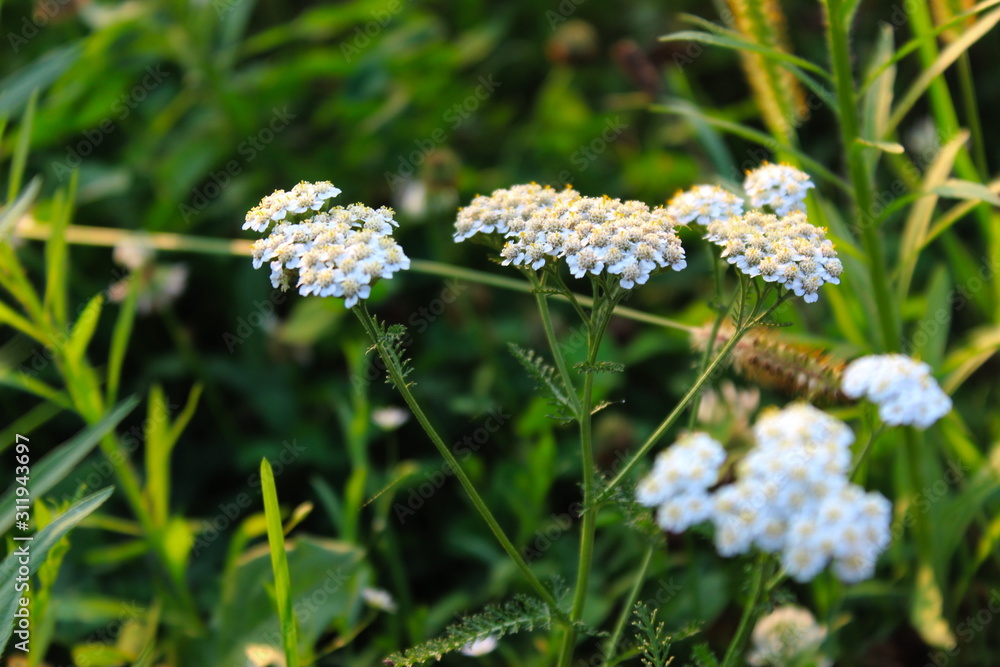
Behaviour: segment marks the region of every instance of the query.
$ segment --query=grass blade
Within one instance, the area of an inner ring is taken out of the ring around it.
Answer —
[[[64,199],[61,190],[57,195],[54,202],[51,235],[46,244],[46,284],[43,304],[48,312],[52,314],[54,321],[60,325],[65,326],[67,319],[66,311],[67,287],[67,279],[69,264],[65,231],[72,217],[78,181],[78,171],[74,170],[70,180],[69,190]]]
[[[107,375],[106,403],[111,404],[116,400],[120,384],[123,363],[130,339],[135,319],[138,296],[138,280],[133,278],[128,280],[128,293],[121,305],[119,313],[114,325],[108,358]]]
[[[30,145],[31,136],[33,128],[35,111],[38,92],[36,88],[30,94],[27,107],[23,115],[12,157],[8,185],[7,201],[13,200],[15,196],[20,190]]]
[[[108,487],[96,493],[81,499],[34,536],[33,540],[29,542],[31,555],[29,567],[30,573],[34,574],[45,561],[50,549],[58,543],[61,538],[108,499],[113,492],[114,487]],[[15,590],[15,579],[18,574],[18,554],[12,551],[0,565],[0,590],[6,591],[0,602],[0,654],[2,654],[12,634],[15,615],[17,610],[19,597],[6,592]]]
[[[744,38],[737,33],[690,15],[683,17],[690,22],[709,28],[713,32],[693,31],[682,31],[659,37],[660,42],[679,41],[693,41],[739,51],[744,50],[758,53],[768,58],[784,63],[793,65],[803,70],[809,71],[822,77],[828,81],[832,79],[831,75],[820,66],[812,62],[775,48],[758,44]]]
[[[278,610],[286,659],[286,667],[299,667],[298,645],[296,623],[292,603],[291,588],[284,537],[273,471],[266,458],[261,461],[261,484],[267,525],[267,529],[275,587],[275,599]]]
[[[701,119],[706,123],[717,128],[761,145],[775,152],[785,152],[799,160],[803,169],[818,177],[820,177],[836,186],[846,193],[852,192],[850,186],[842,179],[821,164],[798,149],[779,142],[769,135],[753,128],[730,121],[709,116],[699,109],[681,103],[671,103],[651,106],[653,111],[678,115]]]
[[[34,201],[39,191],[41,184],[41,178],[36,176],[28,184],[24,190],[18,195],[17,199],[0,210],[0,240],[5,239],[15,227],[20,219],[29,208]]]
[[[110,432],[134,409],[138,402],[136,398],[130,397],[114,408],[99,422],[87,428],[69,440],[48,453],[35,463],[32,468],[31,483],[32,494],[37,498],[45,494],[68,475],[71,471],[98,443],[103,436]],[[13,527],[15,515],[15,499],[14,490],[12,486],[0,499],[0,535]]]
[[[924,69],[903,96],[888,120],[886,131],[882,138],[888,137],[897,127],[916,102],[938,77],[975,43],[989,32],[1000,20],[1000,9],[985,16],[942,51],[932,65]]]
[[[918,200],[913,206],[904,227],[900,250],[898,294],[902,300],[907,296],[920,249],[927,234],[931,219],[937,204],[938,196],[932,192],[946,181],[952,170],[956,157],[969,136],[968,131],[963,131],[949,141],[942,149],[926,171],[923,184],[923,190],[931,194]]]

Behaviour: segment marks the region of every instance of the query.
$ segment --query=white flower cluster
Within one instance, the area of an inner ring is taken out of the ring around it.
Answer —
[[[761,619],[754,628],[752,635],[753,646],[747,658],[748,663],[756,667],[788,667],[792,665],[811,664],[817,667],[830,667],[834,662],[818,652],[827,635],[826,628],[817,624],[816,620],[808,610],[794,605],[784,605],[774,609],[771,613]]]
[[[809,581],[832,560],[835,573],[842,581],[853,582],[872,577],[877,557],[889,544],[891,504],[879,493],[868,493],[848,480],[853,434],[846,424],[807,404],[796,404],[760,417],[754,427],[755,446],[738,465],[739,480],[709,493],[708,489],[716,483],[725,455],[720,445],[704,434],[692,434],[658,456],[652,472],[637,485],[637,502],[647,506],[659,506],[658,523],[665,529],[677,532],[708,518],[714,524],[716,548],[723,557],[746,553],[752,547],[780,555],[785,570],[798,581]]]
[[[651,209],[641,202],[581,196],[570,188],[558,192],[551,188],[532,184],[496,191],[489,197],[478,197],[459,213],[454,236],[457,243],[479,233],[498,233],[507,239],[501,253],[503,265],[526,266],[538,270],[548,262],[563,258],[575,278],[606,273],[618,277],[621,288],[631,289],[637,284],[644,284],[655,270],[668,267],[678,271],[686,266],[684,250],[674,231],[676,221],[662,208]]]
[[[712,506],[708,491],[718,481],[720,468],[727,458],[723,446],[705,433],[690,433],[683,435],[674,445],[658,454],[652,472],[640,482],[637,489],[637,502],[647,507],[659,507],[656,520],[663,529],[678,532],[709,518]]]
[[[342,191],[327,181],[313,183],[302,181],[289,192],[278,190],[264,198],[259,204],[247,213],[243,229],[251,229],[261,233],[265,232],[271,223],[283,221],[289,213],[296,214],[304,213],[309,210],[316,211],[320,209],[326,200],[338,196]]]
[[[259,268],[267,261],[271,269],[271,281],[275,288],[288,289],[291,277],[298,275],[296,286],[302,295],[333,296],[343,298],[348,309],[369,296],[372,284],[380,278],[391,278],[396,271],[409,268],[410,260],[392,236],[395,223],[392,209],[383,207],[377,210],[358,204],[315,213],[301,221],[285,220],[288,214],[317,210],[334,188],[328,184],[313,188],[308,184],[300,184],[295,209],[287,206],[281,213],[281,221],[276,224],[269,236],[255,242],[252,249],[254,268]],[[267,205],[268,197],[254,211],[272,210],[273,206]],[[308,201],[305,192],[315,192],[316,201]],[[265,230],[273,217],[263,224]]]
[[[765,281],[779,283],[811,303],[818,299],[818,289],[825,283],[839,284],[843,268],[831,241],[826,238],[824,230],[809,223],[803,213],[795,212],[781,218],[758,211],[752,211],[745,215],[722,221],[714,221],[708,225],[707,239],[723,248],[722,257],[749,276],[761,276]]]
[[[686,224],[694,222],[705,225],[715,221],[724,221],[733,216],[739,216],[743,214],[743,199],[717,186],[707,185],[698,185],[686,191],[677,193],[668,203],[667,213],[675,218],[679,223]]]
[[[461,208],[457,217],[453,236],[456,243],[469,239],[479,233],[489,234],[494,232],[507,236],[510,230],[510,221],[516,221],[515,226],[524,225],[542,211],[555,209],[563,213],[569,203],[579,198],[581,194],[568,186],[559,192],[551,187],[532,184],[516,185],[508,189],[498,189],[489,196],[477,195],[468,206]]]
[[[770,164],[765,162],[762,166],[747,173],[743,186],[749,196],[753,207],[758,208],[769,206],[781,217],[791,212],[804,210],[804,203],[808,189],[816,187],[807,174],[790,165],[782,164]]]
[[[866,397],[879,406],[879,416],[884,423],[891,425],[911,425],[924,430],[952,410],[952,402],[932,376],[930,365],[901,354],[862,356],[848,365],[843,374],[842,387],[843,393],[852,398]]]

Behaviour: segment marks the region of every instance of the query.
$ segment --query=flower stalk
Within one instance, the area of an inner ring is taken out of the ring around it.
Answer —
[[[555,598],[531,570],[489,509],[459,462],[430,422],[408,385],[399,357],[386,346],[384,338],[379,331],[363,300],[353,309],[385,365],[390,378],[397,389],[432,442],[449,465],[476,509],[487,524],[504,550],[524,576],[536,593],[561,619],[565,619],[565,614],[560,608]]]

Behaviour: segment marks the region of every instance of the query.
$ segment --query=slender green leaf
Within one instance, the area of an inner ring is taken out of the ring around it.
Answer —
[[[983,17],[957,39],[945,48],[930,67],[925,68],[902,97],[888,120],[885,134],[880,138],[887,138],[897,127],[916,102],[938,77],[975,43],[989,32],[1000,20],[1000,9]]]
[[[896,67],[887,67],[873,81],[874,85],[863,94],[861,117],[861,136],[874,139],[885,136],[885,130],[891,110],[896,72]],[[884,26],[880,32],[872,59],[871,68],[880,68],[892,55],[894,32],[891,26]],[[869,170],[874,170],[880,156],[876,152],[867,158]],[[897,144],[893,145],[899,147],[898,152],[902,154],[903,148]]]
[[[32,465],[31,473],[31,488],[33,496],[40,498],[68,475],[79,462],[94,448],[104,435],[112,431],[134,408],[139,401],[131,396],[115,407],[99,422],[85,429],[63,444],[53,449]],[[15,489],[12,487],[0,497],[0,534],[5,533],[14,524],[15,514]]]
[[[923,314],[919,319],[911,337],[913,348],[910,354],[920,358],[934,368],[938,368],[942,363],[949,335],[953,305],[952,298],[952,282],[946,265],[938,265],[931,274],[926,296],[926,306]]]
[[[339,499],[335,491],[326,480],[318,476],[314,476],[310,478],[310,484],[318,497],[322,506],[326,511],[331,521],[335,533],[340,533],[343,529],[345,521],[342,503]]]
[[[31,552],[27,563],[30,573],[34,574],[45,561],[50,550],[59,542],[61,538],[108,499],[113,492],[114,487],[109,487],[84,498],[73,505],[36,534],[31,541],[18,543],[18,548],[27,547]],[[20,596],[10,594],[15,588],[21,556],[16,549],[0,563],[0,590],[6,591],[0,598],[0,653],[3,652],[12,634],[15,616],[19,605]]]
[[[901,298],[905,298],[909,292],[910,284],[919,254],[938,200],[937,195],[933,194],[919,199],[913,206],[905,224],[900,249],[898,293]],[[951,172],[956,157],[969,136],[968,131],[962,131],[948,142],[942,148],[925,173],[922,187],[925,192],[933,193],[936,188],[945,182]]]
[[[768,58],[792,65],[820,76],[829,81],[833,78],[825,69],[814,63],[781,50],[756,43],[746,39],[735,32],[705,21],[699,17],[684,15],[689,22],[695,22],[704,27],[711,28],[712,32],[692,31],[682,31],[659,37],[660,42],[683,41],[692,41],[735,50],[743,50],[756,52]]]
[[[174,446],[193,415],[202,391],[200,385],[196,385],[192,388],[185,406],[172,425],[170,421],[169,409],[162,388],[154,384],[149,393],[145,457],[146,479],[146,490],[153,519],[161,527],[166,525],[169,511],[170,483],[170,459]]]
[[[977,201],[967,201],[956,205],[937,220],[933,227],[927,232],[922,248],[935,239],[941,234],[973,210],[977,206]],[[995,193],[1000,194],[1000,178],[988,184],[989,189]]]
[[[120,384],[123,363],[130,339],[135,318],[138,295],[138,281],[131,278],[128,282],[128,293],[120,308],[113,330],[107,365],[106,402],[110,404],[116,400]]]
[[[894,154],[903,154],[905,151],[904,147],[900,144],[896,142],[880,141],[872,141],[861,138],[857,138],[856,142],[861,145],[873,148],[883,152]]]
[[[39,191],[41,184],[41,177],[35,176],[13,202],[0,209],[0,241],[6,239],[15,228],[17,224],[33,203]]]
[[[44,332],[34,324],[12,309],[4,302],[0,301],[0,323],[5,324],[23,333],[40,342],[44,342],[45,336]]]
[[[655,105],[650,108],[654,111],[702,119],[706,123],[730,133],[761,145],[774,152],[785,152],[799,160],[802,167],[813,175],[820,177],[847,193],[851,193],[851,187],[841,178],[837,176],[819,162],[810,157],[800,150],[779,142],[768,134],[747,126],[710,116],[699,109],[682,103],[672,103],[661,105]]]
[[[932,189],[934,193],[946,198],[976,201],[984,201],[1000,207],[1000,195],[988,186],[980,183],[958,179],[949,179]]]
[[[18,129],[18,136],[12,156],[8,184],[7,202],[13,200],[20,190],[29,151],[38,93],[37,89],[31,92],[26,109],[22,117],[21,123]],[[3,92],[0,92],[0,99],[2,99]]]
[[[46,286],[43,304],[58,325],[65,326],[67,321],[66,307],[67,293],[67,279],[69,263],[65,233],[72,216],[78,181],[78,171],[74,171],[71,177],[69,189],[65,196],[61,192],[57,194],[53,211],[53,220],[49,230],[50,234],[46,244]]]
[[[70,333],[69,339],[66,345],[66,356],[75,364],[79,364],[83,358],[94,334],[103,306],[103,292],[94,297],[80,313]]]
[[[292,602],[290,577],[281,518],[273,471],[266,458],[261,461],[261,485],[267,522],[267,529],[275,587],[275,600],[281,625],[282,635],[287,667],[299,667],[298,644],[296,622]]]
[[[169,413],[165,397],[161,386],[155,383],[150,389],[147,401],[147,427],[145,435],[146,444],[145,451],[146,493],[152,519],[161,529],[166,523],[169,505],[170,447],[167,434],[169,429]]]
[[[782,54],[782,65],[828,106],[836,115],[840,112],[832,92],[821,83],[804,71],[813,68],[818,68],[824,78],[829,80],[830,76],[826,71],[814,64],[780,50],[754,43],[747,40],[738,33],[705,21],[705,22],[715,34],[695,31],[685,31],[671,34],[660,38],[660,42],[681,41],[691,41],[708,43],[714,46],[721,46],[738,50],[744,49],[743,44],[751,45],[744,50]],[[797,66],[790,61],[805,63],[812,67]],[[701,22],[705,20],[697,17],[691,17],[693,21]],[[702,35],[706,39],[697,39]]]
[[[74,406],[65,392],[60,391],[40,380],[26,373],[15,371],[10,371],[0,376],[0,386],[5,386],[27,392],[54,403],[67,410],[74,410]]]
[[[974,330],[965,344],[949,353],[944,365],[944,369],[948,374],[941,383],[942,388],[951,395],[977,370],[1000,350],[1000,326],[991,326]]]
[[[860,92],[865,92],[872,83],[888,68],[893,66],[912,52],[920,48],[924,42],[936,39],[939,35],[963,23],[968,19],[999,4],[1000,0],[984,0],[963,13],[957,14],[950,19],[936,26],[933,30],[912,39],[899,48],[888,60],[881,65],[872,69],[867,75],[860,88]],[[893,29],[887,26],[888,31]]]
[[[0,82],[0,116],[11,116],[21,108],[37,90],[43,90],[48,87],[66,71],[82,54],[84,45],[82,40],[62,47],[51,49],[42,57],[17,71]]]

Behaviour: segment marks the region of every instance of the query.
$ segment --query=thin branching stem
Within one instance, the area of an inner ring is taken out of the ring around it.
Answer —
[[[391,380],[436,448],[449,465],[473,504],[513,562],[539,597],[546,603],[561,620],[566,621],[566,615],[559,607],[555,598],[531,570],[519,552],[507,536],[478,492],[459,462],[430,422],[407,384],[400,359],[388,347],[363,302],[353,309],[384,363]]]
[[[645,579],[654,554],[657,549],[657,542],[650,541],[646,548],[634,583],[623,604],[611,636],[608,641],[605,648],[604,664],[608,666],[612,665],[617,652],[617,648],[629,618],[632,616],[636,602]]]

